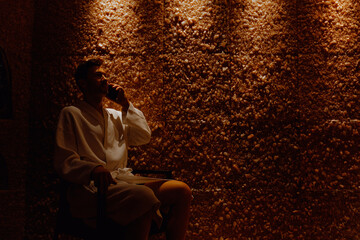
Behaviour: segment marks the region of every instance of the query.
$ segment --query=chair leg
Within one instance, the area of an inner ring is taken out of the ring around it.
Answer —
[[[97,206],[97,210],[96,227],[98,232],[101,233],[105,233],[106,223],[106,217],[107,219],[106,212],[106,193],[100,193],[98,192]]]
[[[59,239],[59,235],[58,222],[58,218],[56,221],[56,225],[54,230],[53,239],[54,240],[58,240]]]
[[[56,231],[53,236],[53,240],[58,240],[59,238],[58,234],[59,235]]]

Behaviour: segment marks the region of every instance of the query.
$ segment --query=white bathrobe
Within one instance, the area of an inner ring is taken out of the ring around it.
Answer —
[[[76,217],[85,218],[94,218],[96,215],[96,194],[90,182],[90,176],[93,169],[97,166],[102,165],[111,172],[120,168],[125,168],[127,164],[128,153],[127,149],[129,145],[141,145],[150,142],[151,132],[142,112],[134,107],[131,103],[127,112],[122,112],[104,107],[102,115],[86,102],[82,101],[73,106],[65,107],[60,114],[56,135],[56,142],[54,164],[56,170],[61,177],[72,184],[69,190],[68,197],[72,214]],[[108,215],[120,224],[125,225],[129,223],[153,208],[158,210],[160,203],[150,188],[138,185],[123,183],[119,183],[109,187],[107,195],[107,205]]]

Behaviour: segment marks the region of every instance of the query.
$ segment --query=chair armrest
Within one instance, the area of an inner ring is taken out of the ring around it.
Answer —
[[[136,169],[131,172],[134,174],[160,174],[166,176],[167,179],[171,179],[173,178],[172,173],[172,171],[168,170],[142,170]]]

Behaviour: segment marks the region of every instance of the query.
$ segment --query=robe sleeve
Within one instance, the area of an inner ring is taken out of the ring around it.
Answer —
[[[57,172],[63,179],[72,183],[87,185],[90,183],[90,176],[93,169],[101,164],[94,162],[84,160],[86,159],[81,159],[77,151],[76,131],[75,126],[74,119],[70,112],[63,109],[60,115],[57,129],[56,134],[55,153],[54,160],[54,167]]]
[[[127,111],[128,112],[122,112],[122,116],[123,122],[125,126],[125,132],[128,142],[128,144],[132,146],[136,146],[146,144],[150,141],[151,135],[151,131],[144,116],[142,112],[134,107],[132,103],[130,103],[130,105]]]

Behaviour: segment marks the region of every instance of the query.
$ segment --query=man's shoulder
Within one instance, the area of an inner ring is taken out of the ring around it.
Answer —
[[[66,113],[75,113],[81,111],[79,107],[80,106],[75,105],[72,105],[68,106],[63,107],[62,111],[61,109],[61,112]]]
[[[81,115],[81,110],[79,106],[75,104],[76,105],[73,105],[67,106],[62,109],[60,113],[60,115],[67,116],[74,116]]]

